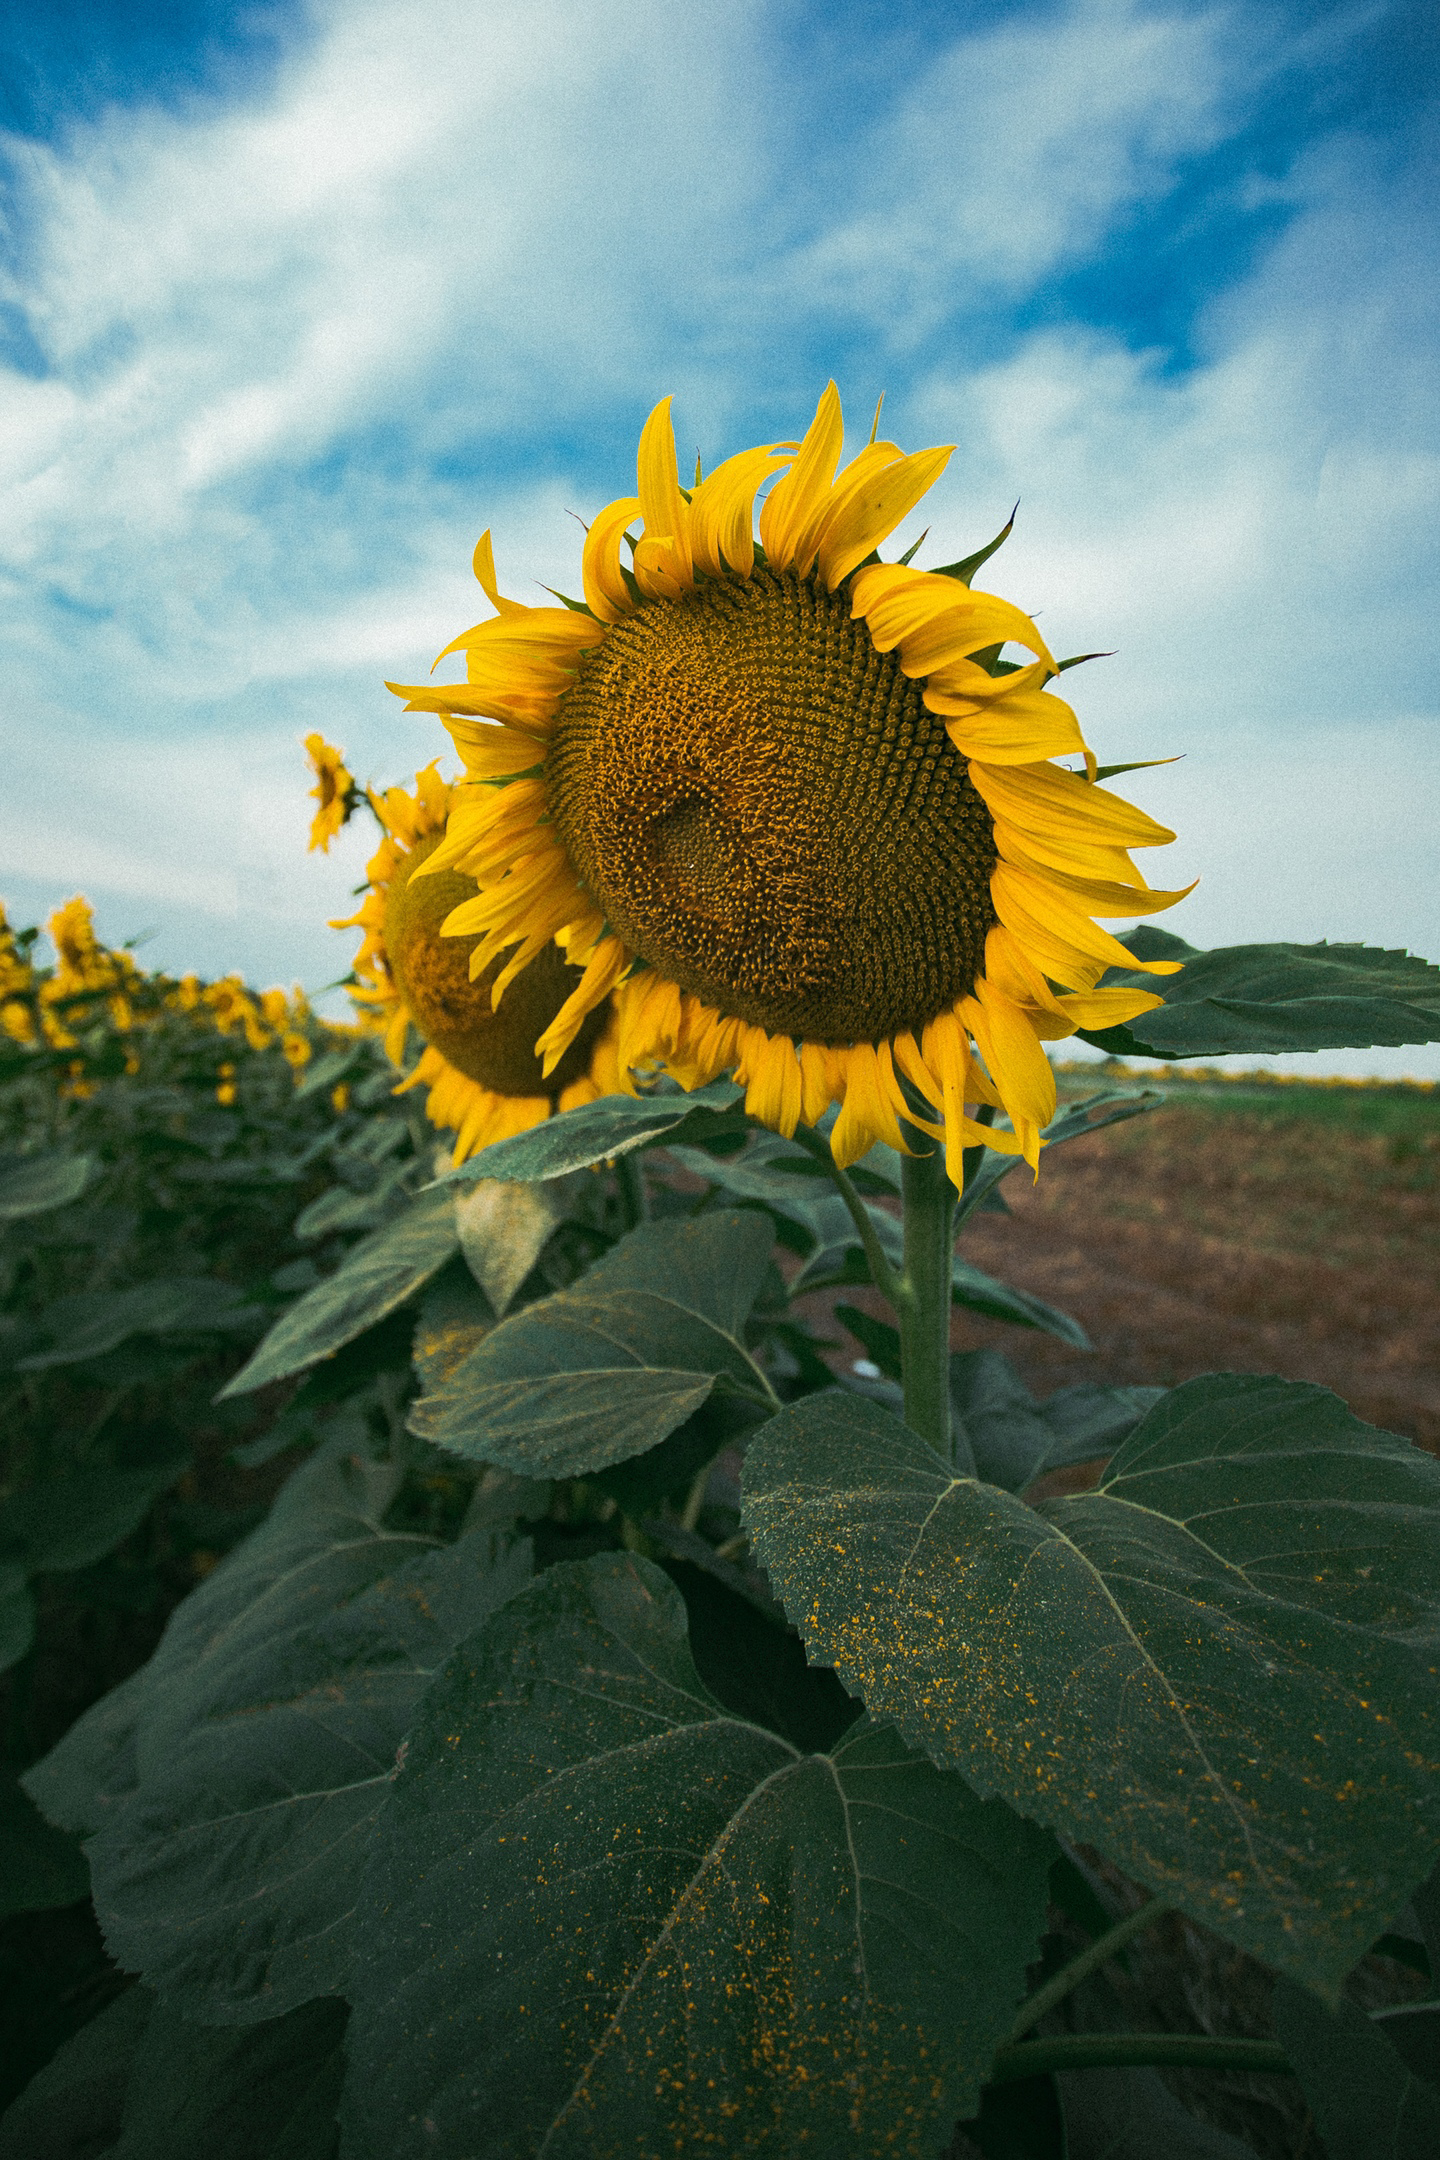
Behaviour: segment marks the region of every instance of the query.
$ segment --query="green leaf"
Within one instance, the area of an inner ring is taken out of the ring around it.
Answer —
[[[82,1839],[89,1838],[128,1801],[136,1788],[135,1735],[142,1701],[149,1684],[148,1668],[142,1667],[85,1712],[50,1753],[23,1773],[20,1783],[48,1821]]]
[[[658,1220],[640,1225],[599,1260],[575,1285],[529,1306],[498,1325],[410,1416],[410,1430],[440,1446],[532,1476],[581,1477],[651,1449],[693,1415],[722,1380],[763,1407],[769,1398],[766,1383],[743,1346],[743,1326],[764,1275],[772,1242],[771,1225],[758,1213],[717,1209],[693,1220]]]
[[[332,2160],[336,2141],[336,2113],[344,2072],[343,2044],[347,2013],[344,2003],[331,1999],[306,2004],[279,2018],[241,2028],[204,2028],[182,2018],[180,2005],[161,2002],[151,2016],[132,2061],[123,2110],[121,2139],[107,2160],[313,2160]]]
[[[829,1755],[804,1755],[774,1734],[726,1713],[700,1683],[687,1649],[684,1604],[661,1571],[627,1554],[552,1568],[458,1651],[423,1705],[370,1864],[342,2122],[346,2160],[402,2160],[428,2152],[485,2153],[487,2160],[586,2160],[605,2152],[639,2160],[691,2150],[938,2153],[957,2113],[967,2110],[1011,2015],[1042,1920],[1048,1841],[908,1753],[891,1730],[862,1719]]]
[[[984,1349],[951,1355],[951,1397],[969,1439],[979,1474],[984,1481],[1018,1492],[1044,1472],[1111,1453],[1167,1391],[1160,1388],[1109,1388],[1085,1382],[1057,1391],[1038,1404],[1019,1374],[998,1351]]]
[[[156,1278],[121,1291],[81,1292],[59,1298],[42,1312],[36,1326],[50,1347],[19,1359],[19,1370],[36,1371],[71,1365],[102,1355],[135,1336],[222,1332],[246,1327],[260,1318],[260,1309],[249,1304],[233,1284],[205,1277]]]
[[[0,2160],[113,2160],[114,2147],[121,2131],[125,2097],[134,2058],[154,2008],[154,1998],[143,1988],[131,1987],[66,2042],[0,2119]]]
[[[69,1204],[83,1193],[94,1165],[91,1157],[52,1153],[0,1160],[0,1222],[16,1220]]]
[[[1347,2000],[1329,2008],[1304,1989],[1281,1979],[1273,1997],[1276,2034],[1295,2071],[1323,2139],[1328,2160],[1429,2160],[1440,2150],[1440,2089],[1410,2068],[1391,2039],[1391,2021],[1378,2022]],[[1433,2051],[1433,2028],[1440,2013],[1429,2007],[1425,2022]]]
[[[1253,2147],[1196,2118],[1175,2098],[1156,2070],[1144,2068],[1093,2068],[1058,2076],[1066,2135],[1065,2160],[1171,2160],[1252,2160]]]
[[[1350,944],[1263,944],[1201,951],[1148,924],[1121,940],[1142,960],[1173,959],[1184,962],[1179,975],[1160,978],[1125,969],[1107,972],[1103,985],[1142,988],[1160,995],[1165,1003],[1117,1029],[1081,1032],[1084,1039],[1115,1054],[1169,1059],[1427,1043],[1440,1039],[1440,968],[1408,952]]]
[[[668,1134],[678,1143],[747,1130],[743,1112],[734,1110],[742,1091],[731,1081],[717,1081],[687,1094],[678,1092],[636,1097],[611,1095],[553,1117],[526,1132],[492,1144],[446,1174],[443,1183],[472,1183],[480,1179],[546,1180],[661,1143]]]
[[[1221,1374],[1171,1390],[1115,1453],[1096,1491],[1026,1505],[994,1487],[958,1477],[896,1418],[851,1396],[818,1396],[786,1408],[752,1440],[745,1467],[745,1515],[760,1559],[810,1651],[932,1757],[1028,1813],[1102,1849],[1131,1876],[1257,1956],[1331,1991],[1431,1867],[1439,1820],[1436,1666],[1440,1629],[1440,1464],[1408,1444],[1361,1424],[1326,1390],[1282,1381]]]
[[[34,1640],[36,1615],[33,1597],[28,1585],[28,1569],[19,1561],[0,1559],[0,1673],[8,1670],[28,1653]]]
[[[743,1200],[759,1202],[783,1219],[798,1224],[817,1244],[838,1234],[847,1218],[843,1202],[827,1180],[817,1188],[813,1158],[792,1148],[776,1136],[761,1133],[738,1156],[718,1157],[698,1148],[670,1146],[667,1151],[680,1167]]]
[[[89,1847],[97,1909],[113,1956],[163,1992],[183,1994],[188,2017],[214,2023],[252,2023],[345,1985],[358,1867],[387,1793],[414,1703],[455,1642],[529,1574],[525,1547],[488,1573],[484,1534],[450,1548],[384,1526],[401,1473],[330,1448],[302,1466],[285,1486],[266,1523],[175,1610],[139,1692],[134,1747],[138,1786],[124,1807],[109,1816]]]
[[[70,1906],[89,1895],[89,1871],[76,1841],[47,1823],[18,1784],[0,1782],[0,1916]]]
[[[354,1248],[334,1275],[302,1297],[273,1327],[245,1366],[221,1391],[220,1399],[244,1393],[293,1374],[333,1354],[405,1303],[447,1262],[460,1246],[453,1197],[446,1189],[431,1189],[420,1195],[401,1215]]]
[[[575,1189],[570,1179],[541,1182],[491,1180],[483,1181],[455,1197],[455,1214],[462,1252],[475,1280],[485,1292],[496,1318],[503,1316],[563,1217]]]
[[[90,1566],[120,1544],[140,1525],[161,1493],[169,1489],[192,1464],[189,1450],[129,1471],[99,1468],[58,1477],[11,1496],[0,1505],[0,1549],[17,1557],[31,1574],[72,1571]]]

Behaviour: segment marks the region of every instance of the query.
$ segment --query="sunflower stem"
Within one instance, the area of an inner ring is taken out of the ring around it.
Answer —
[[[1294,2075],[1282,2048],[1273,2041],[1232,2038],[1190,2033],[1113,2032],[1068,2034],[1004,2045],[996,2053],[988,2082],[998,2084],[1049,2072],[1105,2067],[1153,2066]]]
[[[1154,1898],[1126,1914],[1043,1986],[1023,2004],[1007,2038],[1011,2046],[1070,1994],[1092,1973],[1115,1957],[1129,1940],[1173,1908],[1164,1898]]]
[[[794,1142],[822,1164],[847,1208],[861,1241],[875,1286],[899,1314],[907,1294],[904,1280],[895,1270],[880,1243],[866,1204],[846,1172],[836,1163],[827,1139],[801,1128],[794,1133]]]
[[[915,1152],[902,1158],[905,1294],[896,1304],[900,1325],[905,1420],[912,1430],[928,1441],[947,1462],[952,1460],[949,1361],[952,1259],[955,1193],[947,1175],[944,1151],[917,1128],[907,1128],[906,1139]]]

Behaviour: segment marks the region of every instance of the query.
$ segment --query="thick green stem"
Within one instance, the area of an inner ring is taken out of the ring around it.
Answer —
[[[633,1229],[649,1217],[648,1197],[643,1171],[637,1153],[631,1152],[617,1158],[614,1164],[626,1231]]]
[[[904,1217],[905,1295],[896,1305],[900,1322],[905,1419],[910,1428],[927,1440],[947,1462],[951,1459],[951,1410],[949,1386],[949,1348],[953,1230],[955,1194],[947,1176],[943,1149],[915,1128],[908,1129],[907,1139],[917,1152],[901,1159]]]
[[[1146,2066],[1294,2074],[1282,2048],[1277,2043],[1258,2040],[1216,2038],[1205,2034],[1121,2033],[1065,2034],[1003,2046],[997,2051],[989,2082],[997,2084],[1044,2073],[1092,2068]]]
[[[1136,1934],[1171,1909],[1163,1899],[1152,1899],[1125,1916],[1090,1945],[1023,2004],[1009,2035],[1010,2043],[1016,2042],[1093,1972],[1106,1963]]]

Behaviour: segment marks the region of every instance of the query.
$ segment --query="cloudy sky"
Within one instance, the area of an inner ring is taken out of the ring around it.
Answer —
[[[1132,791],[1181,834],[1154,881],[1203,883],[1166,922],[1200,945],[1266,938],[1362,940],[1440,954],[1440,768],[1435,617],[1440,461],[1435,143],[1440,59],[1433,7],[1404,0],[1057,0],[1041,6],[907,0],[354,0],[225,8],[194,0],[10,0],[0,12],[0,155],[7,195],[0,266],[0,892],[21,921],[83,888],[112,940],[153,929],[148,962],[322,985],[344,971],[350,942],[323,927],[361,875],[368,836],[357,825],[328,859],[307,854],[302,735],[314,727],[345,746],[361,778],[399,779],[445,746],[436,722],[401,713],[382,677],[414,678],[481,608],[468,557],[488,523],[508,590],[577,586],[581,516],[629,488],[640,421],[670,391],[683,456],[798,433],[832,373],[862,440],[879,392],[895,440],[959,446],[926,511],[929,561],[965,553],[1022,508],[990,583],[1040,616],[1055,650],[1115,650],[1069,682],[1104,761],[1184,755]],[[1436,1051],[1399,1051],[1348,1067],[1440,1074]]]

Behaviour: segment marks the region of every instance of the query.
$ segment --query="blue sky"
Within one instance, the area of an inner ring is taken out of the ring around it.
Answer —
[[[936,561],[967,551],[1022,505],[991,584],[1040,615],[1057,650],[1115,649],[1069,683],[1103,760],[1184,755],[1132,791],[1181,835],[1154,881],[1203,883],[1166,921],[1198,944],[1327,936],[1440,952],[1440,772],[1435,619],[1440,460],[1435,142],[1440,49],[1431,6],[1098,0],[974,7],[825,0],[474,0],[239,8],[12,4],[1,10],[0,465],[0,891],[22,921],[83,888],[112,939],[153,928],[151,964],[323,984],[344,970],[349,942],[323,927],[361,876],[369,835],[356,827],[328,859],[305,854],[304,731],[341,741],[362,778],[397,779],[446,746],[434,722],[400,713],[382,678],[413,678],[481,607],[468,556],[487,523],[510,591],[576,585],[581,515],[629,488],[640,420],[672,390],[680,445],[712,461],[749,442],[797,433],[831,373],[862,435],[880,390],[897,441],[958,445],[924,512]],[[1440,1076],[1440,1054],[1416,1049],[1329,1063]]]

